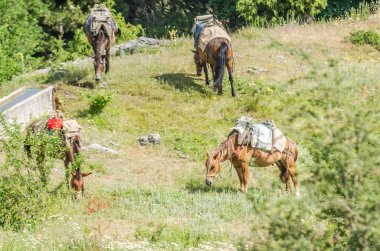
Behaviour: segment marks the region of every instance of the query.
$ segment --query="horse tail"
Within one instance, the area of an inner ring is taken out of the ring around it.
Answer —
[[[221,86],[222,84],[223,78],[227,60],[228,58],[228,50],[229,48],[227,43],[226,42],[222,42],[218,51],[217,58],[216,62],[217,61],[216,65],[214,86]]]
[[[103,27],[102,26],[99,30],[97,35],[96,36],[95,41],[97,45],[101,45],[106,37],[106,34],[104,30],[103,31]]]
[[[81,176],[82,176],[81,173],[79,166],[76,170],[76,179],[79,180],[80,180]]]

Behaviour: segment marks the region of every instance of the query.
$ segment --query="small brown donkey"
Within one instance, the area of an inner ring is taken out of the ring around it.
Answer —
[[[248,171],[250,159],[254,157],[254,163],[260,167],[269,166],[273,164],[277,165],[281,172],[281,178],[286,185],[286,191],[290,191],[290,177],[292,180],[294,185],[296,196],[300,196],[299,186],[296,173],[295,165],[298,155],[298,151],[295,143],[288,139],[286,141],[285,150],[281,154],[278,150],[271,152],[262,151],[251,146],[251,144],[245,145],[238,145],[238,133],[232,133],[229,137],[216,148],[211,154],[207,154],[207,159],[205,164],[206,168],[206,184],[210,187],[215,177],[216,178],[220,171],[220,163],[225,161],[230,160],[238,175],[240,182],[240,190],[245,193],[248,191],[249,169]]]

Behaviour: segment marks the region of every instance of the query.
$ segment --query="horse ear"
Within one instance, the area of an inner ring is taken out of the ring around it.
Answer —
[[[195,55],[196,51],[194,50],[189,50],[192,51]]]
[[[71,173],[74,178],[76,175],[76,174],[77,173],[73,172]]]
[[[91,172],[87,173],[82,173],[82,176],[85,177],[92,174]]]

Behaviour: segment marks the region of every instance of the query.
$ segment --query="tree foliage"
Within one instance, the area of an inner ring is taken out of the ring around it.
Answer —
[[[85,35],[83,31],[83,26],[90,9],[93,5],[95,1],[91,0],[87,1],[61,1],[57,0],[53,1],[35,0],[5,0],[0,2],[0,83],[11,78],[13,76],[20,73],[56,62],[60,62],[74,59],[80,56],[92,54],[92,52]],[[121,31],[121,36],[119,36],[119,41],[124,41],[136,38],[142,31],[141,26],[136,26],[126,23],[121,14],[115,11],[113,0],[99,1],[109,5]]]
[[[290,1],[270,0],[257,1],[253,0],[134,0],[55,0],[51,1],[41,0],[2,0],[0,4],[0,83],[17,74],[53,63],[71,60],[84,55],[88,55],[92,53],[83,30],[83,26],[90,9],[94,3],[104,3],[110,7],[121,31],[118,37],[118,41],[124,41],[136,38],[140,34],[156,37],[171,37],[174,31],[179,34],[188,34],[193,24],[193,17],[207,13],[211,13],[223,22],[227,27],[232,29],[246,24],[263,25],[282,23],[294,19],[300,22],[307,21],[314,18],[326,18],[340,16],[353,11],[353,8],[360,8],[360,0],[343,1],[319,0],[294,0]],[[371,3],[370,8],[377,8],[371,0],[367,0],[366,3]]]
[[[38,24],[38,20],[41,14],[38,9],[44,9],[45,5],[35,1],[3,0],[5,1],[0,1],[0,82],[10,78],[13,75],[26,69],[30,69],[32,64],[38,64],[38,58],[34,57],[37,53],[42,53],[44,48],[44,39],[46,37],[42,29]]]
[[[237,9],[240,14],[246,22],[251,23],[259,22],[260,23],[276,23],[280,21],[280,20],[293,18],[298,20],[305,21],[311,19],[323,9],[327,6],[327,0],[295,0],[291,1],[271,0],[255,1],[257,0],[237,0]]]

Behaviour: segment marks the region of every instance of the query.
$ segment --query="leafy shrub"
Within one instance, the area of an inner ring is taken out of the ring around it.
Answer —
[[[0,2],[0,14],[1,18],[0,27],[0,42],[1,46],[0,51],[0,82],[10,79],[13,75],[34,67],[39,64],[39,60],[35,57],[33,55],[43,52],[45,43],[44,42],[45,36],[42,29],[37,22],[37,18],[30,15],[33,10],[35,2],[31,3],[27,3],[30,1],[6,0]],[[42,2],[39,7],[43,8]]]
[[[91,46],[89,42],[88,41],[86,34],[84,33],[82,29],[76,29],[75,32],[73,40],[69,41],[68,44],[68,49],[67,49],[71,54],[73,59],[81,56],[85,56],[92,55],[93,51]]]
[[[98,92],[94,94],[88,94],[86,95],[89,105],[88,112],[92,115],[100,114],[104,109],[107,105],[107,104],[111,102],[113,97],[112,93],[108,92]]]
[[[2,177],[0,180],[0,196],[1,200],[0,207],[0,226],[14,230],[21,230],[27,227],[33,227],[45,215],[47,207],[52,203],[51,195],[48,193],[44,185],[38,180],[18,174],[14,174],[7,177]]]
[[[337,239],[337,244],[349,245],[352,249],[374,249],[379,248],[378,240],[380,236],[378,229],[378,225],[380,221],[378,199],[380,178],[379,171],[373,168],[380,163],[380,158],[377,153],[380,141],[375,129],[378,122],[378,116],[374,110],[374,104],[363,104],[360,108],[356,107],[351,109],[351,113],[344,113],[340,112],[336,115],[339,119],[340,125],[331,130],[331,140],[324,144],[320,144],[320,148],[315,148],[314,153],[316,157],[316,163],[319,168],[314,170],[315,176],[317,179],[318,191],[322,192],[327,200],[323,205],[321,218],[328,219],[336,226],[337,230],[335,234]]]
[[[254,23],[267,24],[276,24],[283,20],[286,20],[291,18],[298,19],[301,21],[306,21],[311,18],[312,18],[327,6],[327,0],[298,0],[292,1],[266,0],[262,1],[248,0],[238,0],[237,5],[237,10],[247,23],[256,24]]]
[[[2,136],[0,141],[2,149],[6,157],[5,162],[1,164],[0,168],[1,172],[0,181],[0,196],[1,200],[0,207],[0,226],[14,230],[21,230],[26,227],[33,227],[44,215],[48,206],[54,201],[52,194],[48,192],[47,184],[48,182],[48,176],[52,167],[50,160],[63,152],[62,139],[56,135],[40,134],[31,136],[26,143],[33,144],[31,151],[31,159],[27,158],[26,154],[23,148],[25,137],[21,132],[19,126],[6,123],[3,117],[0,117],[1,135]]]
[[[374,31],[368,30],[369,31],[363,30],[358,30],[360,31],[352,32],[349,37],[350,38],[348,38],[351,43],[356,44],[362,45],[367,44],[373,46],[375,49],[380,50],[380,35]]]
[[[143,29],[141,25],[133,25],[129,23],[126,23],[124,19],[120,13],[114,15],[115,20],[117,23],[119,30],[119,34],[117,37],[117,42],[121,42],[130,40],[135,39],[141,34],[143,34]]]

